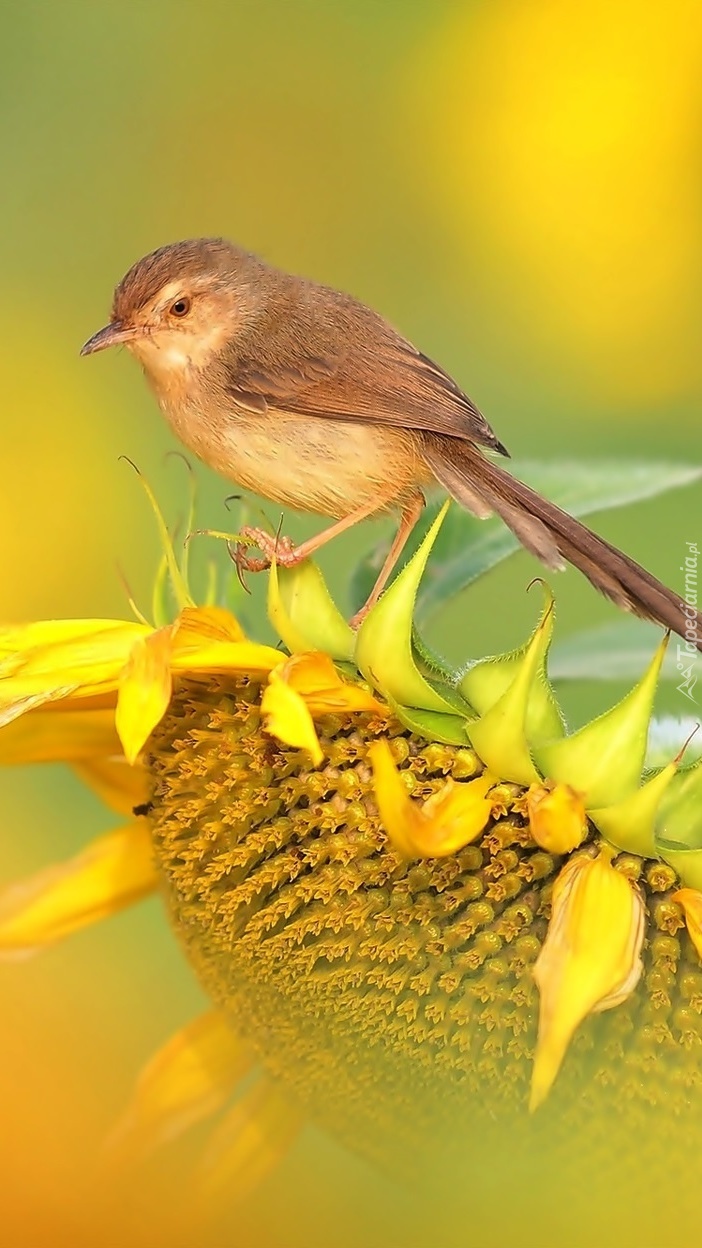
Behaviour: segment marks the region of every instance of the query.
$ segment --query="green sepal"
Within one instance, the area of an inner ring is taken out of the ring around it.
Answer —
[[[535,684],[539,681],[552,629],[553,600],[551,596],[536,628],[518,661],[511,671],[511,680],[502,693],[477,720],[472,720],[466,724],[466,735],[488,769],[509,782],[527,785],[539,782],[541,778],[535,766],[531,753],[526,729],[529,705]],[[483,677],[475,683],[478,698],[486,689],[485,681]]]
[[[684,885],[702,891],[702,849],[678,850],[659,844],[659,856],[675,870]]]
[[[702,757],[694,766],[680,771],[671,785],[662,804],[656,826],[656,838],[661,855],[667,859],[668,850],[693,851],[702,851]]]
[[[586,809],[600,809],[612,806],[635,792],[640,783],[646,751],[648,730],[659,673],[668,641],[667,633],[643,678],[620,703],[570,736],[534,748],[534,757],[544,776],[557,782],[565,783],[584,795]]]
[[[448,507],[447,502],[432,525],[416,553],[362,622],[357,632],[354,661],[367,682],[395,705],[451,715],[461,709],[466,715],[470,711],[458,693],[448,685],[426,678],[420,671],[415,658],[413,642],[413,613],[416,596],[431,550],[437,537]]]
[[[672,762],[647,780],[637,791],[613,805],[589,811],[589,817],[608,842],[621,851],[655,859],[660,856],[655,837],[656,820],[665,793],[677,773],[677,762]]]
[[[271,565],[268,584],[267,609],[269,620],[290,653],[314,651],[326,652],[334,661],[351,662],[355,643],[354,633],[332,600],[321,572],[315,563],[308,559],[293,567],[278,567],[274,561]]]
[[[391,702],[391,709],[403,726],[425,739],[451,745],[466,747],[469,743],[465,728],[465,720],[459,716],[401,706]]]
[[[174,544],[163,515],[153,491],[138,467],[126,456],[119,457],[129,464],[136,474],[150,505],[157,524],[161,546],[171,590],[179,613],[185,608],[195,606],[195,601],[191,595],[184,571],[175,553]],[[155,603],[155,608],[165,610],[163,603]],[[187,555],[184,560],[187,573]]]
[[[430,647],[420,635],[414,625],[412,635],[412,646],[414,660],[420,672],[431,682],[437,681],[453,690],[457,689],[459,674],[455,669],[451,668],[445,659]],[[461,704],[464,705],[464,699],[460,698]]]
[[[465,672],[458,685],[462,694],[480,715],[484,715],[505,693],[516,678],[521,666],[526,662],[534,637],[539,636],[538,662],[530,688],[525,721],[525,735],[532,746],[562,737],[565,731],[563,717],[548,679],[546,663],[553,632],[554,602],[550,588],[544,583],[546,600],[541,618],[532,636],[522,647],[501,655],[477,661]]]

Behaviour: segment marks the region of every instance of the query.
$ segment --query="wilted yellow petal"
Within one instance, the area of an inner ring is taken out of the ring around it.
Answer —
[[[687,929],[698,955],[702,960],[702,892],[696,889],[688,888],[683,888],[674,893],[672,899],[678,902],[683,908],[685,914]]]
[[[201,647],[203,643],[216,642],[240,642],[245,640],[245,634],[235,617],[227,609],[213,606],[187,607],[181,612],[174,629],[174,649],[183,650],[190,648]]]
[[[278,668],[280,677],[302,696],[312,716],[334,713],[355,712],[368,712],[385,716],[388,712],[386,707],[360,685],[347,682],[342,679],[329,655],[319,652],[294,654]]]
[[[302,1126],[302,1117],[271,1081],[261,1080],[245,1092],[214,1133],[197,1176],[197,1195],[208,1209],[212,1200],[223,1196],[227,1202],[241,1200],[257,1187],[280,1162],[289,1150]]]
[[[171,661],[172,670],[196,673],[201,672],[223,672],[232,671],[257,675],[268,673],[280,664],[280,652],[270,647],[260,644],[246,641],[236,642],[212,641],[190,648],[174,650]]]
[[[424,832],[417,840],[417,848],[425,856],[448,856],[457,852],[466,845],[475,841],[484,829],[492,813],[492,801],[488,795],[496,783],[495,776],[485,772],[475,779],[458,783],[449,778],[442,789],[427,799],[421,813],[426,822]]]
[[[589,1013],[611,1008],[625,1000],[635,988],[642,972],[641,951],[644,933],[644,908],[640,895],[623,874],[612,867],[609,855],[602,853],[596,858],[578,857],[568,862],[559,875],[553,888],[552,915],[546,938],[534,968],[534,976],[540,992],[539,1028],[532,1079],[530,1108],[534,1110],[544,1101],[555,1079],[575,1030]]]
[[[369,752],[373,773],[374,788],[381,821],[389,838],[400,853],[407,858],[416,856],[415,837],[417,830],[421,830],[419,806],[411,800],[401,774],[395,764],[388,742],[380,740],[371,744]]]
[[[116,689],[121,671],[135,642],[153,631],[138,622],[99,621],[55,621],[20,629],[4,630],[3,656],[0,662],[0,726],[27,712],[49,702],[89,698]],[[27,637],[35,639],[35,644],[27,644]]]
[[[487,795],[496,782],[494,777],[486,772],[475,779],[464,783],[447,780],[443,787],[421,805],[410,797],[400,773],[395,765],[388,741],[380,740],[371,745],[369,753],[373,770],[375,792],[382,824],[397,850],[406,858],[450,856],[473,841],[482,833],[492,813],[492,801]]]
[[[64,863],[50,867],[29,880],[10,886],[0,896],[0,952],[17,954],[33,952],[123,908],[155,889],[157,885],[149,830],[144,823],[135,823],[94,840],[81,853]]]
[[[122,815],[132,815],[135,808],[147,803],[149,796],[148,774],[139,761],[131,765],[122,754],[106,757],[97,757],[73,764],[73,770],[84,783],[95,792],[109,808]]]
[[[126,628],[144,631],[143,626],[128,621],[101,619],[57,619],[59,620],[37,621],[19,625],[0,625],[0,672],[2,672],[3,660],[19,655],[88,638],[92,635],[102,634],[113,630],[120,633]]]
[[[314,766],[319,766],[323,760],[323,752],[310,713],[304,700],[281,676],[277,670],[271,673],[261,701],[261,709],[264,719],[265,730],[285,744],[308,751],[311,755]]]
[[[527,794],[527,806],[531,835],[538,845],[549,852],[559,854],[569,853],[582,843],[587,833],[588,823],[582,796],[565,783],[549,783],[531,786]]]
[[[107,1153],[112,1162],[134,1161],[166,1142],[179,1136],[195,1123],[215,1112],[222,1106],[237,1082],[247,1074],[253,1062],[251,1053],[229,1026],[221,1012],[213,1010],[197,1018],[169,1039],[152,1058],[139,1077],[131,1102],[107,1142]]]
[[[14,720],[0,729],[0,764],[34,763],[56,761],[75,762],[120,752],[120,744],[117,736],[113,709],[66,710],[37,710]]]
[[[116,727],[127,761],[134,762],[151,733],[163,717],[170,701],[172,690],[171,662],[173,626],[167,626],[134,643],[120,677],[117,707],[115,717]]]

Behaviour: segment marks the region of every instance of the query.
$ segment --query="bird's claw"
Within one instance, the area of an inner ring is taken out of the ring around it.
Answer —
[[[247,544],[241,542],[236,545],[231,553],[241,580],[244,572],[259,572],[269,569],[274,560],[280,566],[294,566],[299,560],[293,541],[288,536],[272,535],[261,529],[245,526],[241,531],[241,536],[249,540]],[[255,545],[262,552],[261,556],[255,556],[248,553],[249,545]]]

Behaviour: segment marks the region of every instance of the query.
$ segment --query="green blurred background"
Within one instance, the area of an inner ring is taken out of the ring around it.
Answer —
[[[155,529],[133,475],[117,456],[127,453],[147,475],[171,517],[183,508],[184,475],[164,457],[174,444],[134,364],[122,353],[79,360],[78,347],[107,317],[113,285],[136,257],[165,242],[194,235],[225,234],[280,265],[350,290],[382,311],[464,385],[517,458],[629,457],[694,463],[701,460],[702,10],[696,0],[594,0],[581,4],[558,0],[228,0],[5,0],[0,12],[0,213],[2,432],[0,619],[125,613],[120,566],[137,598],[146,603],[157,551]],[[149,903],[26,966],[1,968],[0,1095],[6,1118],[0,1189],[15,1242],[103,1243],[91,1202],[77,1195],[95,1146],[147,1054],[200,1006],[200,997],[155,904]],[[242,1213],[242,1243],[416,1242],[389,1230],[403,1202],[330,1144],[311,1138],[288,1164],[271,1199]],[[62,773],[1,776],[5,834],[0,876],[7,881],[67,854],[107,824],[104,812]],[[472,591],[435,635],[453,655],[494,651],[520,642],[534,613],[521,591],[537,568],[521,554]],[[598,529],[675,586],[686,543],[701,537],[699,487],[595,519]],[[176,1242],[164,1223],[172,1162],[167,1159],[128,1215],[132,1242]],[[558,579],[560,633],[612,619],[613,610],[572,573]],[[341,594],[347,565],[382,532],[370,524],[320,560]],[[201,470],[202,520],[226,528],[226,484]],[[616,692],[600,685],[571,699],[575,712],[603,708]],[[372,1211],[353,1231],[347,1216],[372,1194]],[[255,586],[246,623],[262,625],[261,590]],[[299,535],[318,523],[291,517],[285,528]],[[667,709],[687,711],[668,689]]]

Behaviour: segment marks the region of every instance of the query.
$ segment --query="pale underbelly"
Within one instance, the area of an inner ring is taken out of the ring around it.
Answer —
[[[280,414],[261,416],[248,414],[228,420],[218,428],[204,430],[201,420],[182,427],[178,421],[170,420],[179,436],[198,456],[231,481],[284,506],[340,518],[360,509],[382,510],[404,500],[431,478],[419,452],[419,441],[412,433],[387,427]]]

